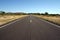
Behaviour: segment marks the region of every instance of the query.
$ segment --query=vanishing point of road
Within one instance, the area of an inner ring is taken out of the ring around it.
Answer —
[[[49,23],[44,21],[41,19],[31,15],[23,18],[17,20],[19,21],[16,21],[7,25],[6,23],[6,25],[1,27],[0,30],[0,40],[60,40],[60,27],[58,27]]]

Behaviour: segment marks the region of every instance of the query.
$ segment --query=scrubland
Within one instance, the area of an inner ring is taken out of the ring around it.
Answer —
[[[26,16],[28,15],[0,15],[0,25],[2,25],[11,21],[21,18]]]
[[[53,23],[55,23],[59,25],[60,25],[60,16],[54,16],[42,15],[37,15],[35,16],[45,20],[49,21]]]

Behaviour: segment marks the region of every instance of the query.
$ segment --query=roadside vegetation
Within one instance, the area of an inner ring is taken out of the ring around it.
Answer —
[[[42,13],[39,15],[35,15],[35,16],[47,21],[51,22],[55,24],[60,25],[60,14],[48,14],[48,12],[44,12],[46,13]]]
[[[2,25],[14,20],[27,16],[26,13],[5,13],[4,11],[0,11],[0,25]]]
[[[24,17],[28,15],[33,15],[40,18],[53,23],[60,25],[60,14],[49,14],[48,12],[42,13],[25,13],[21,12],[13,13],[12,12],[6,13],[4,11],[0,11],[0,25],[4,24],[17,19]]]

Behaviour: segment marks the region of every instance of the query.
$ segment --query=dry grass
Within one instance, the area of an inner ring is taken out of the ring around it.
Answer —
[[[28,15],[7,15],[1,16],[0,14],[0,25],[4,24],[10,21],[20,18],[27,16]]]
[[[42,15],[38,16],[37,14],[37,17],[50,21],[55,23],[60,24],[60,16],[44,16]]]

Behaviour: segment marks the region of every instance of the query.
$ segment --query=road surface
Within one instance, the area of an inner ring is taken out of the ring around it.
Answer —
[[[26,17],[25,17],[21,19],[17,19],[19,20],[15,22],[5,26],[1,28],[0,29],[0,40],[60,40],[60,28],[54,25],[51,25],[51,24],[41,20],[41,19],[31,15]]]

